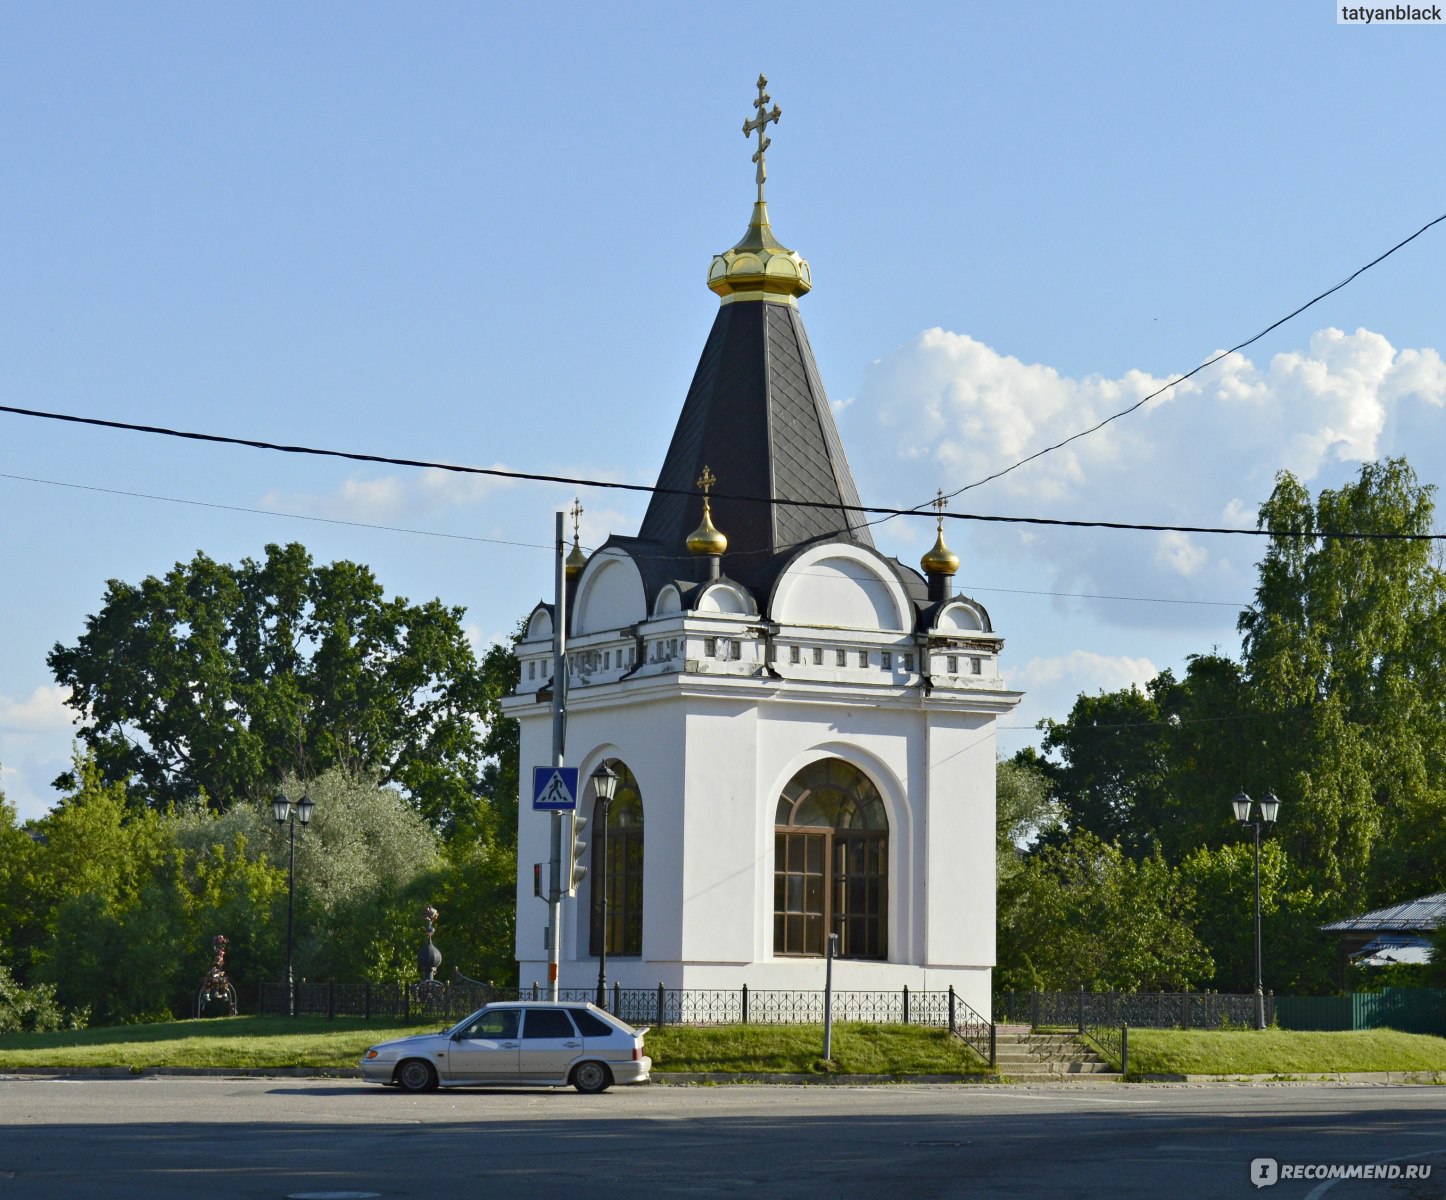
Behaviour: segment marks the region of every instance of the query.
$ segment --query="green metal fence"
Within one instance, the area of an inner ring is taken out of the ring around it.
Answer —
[[[1446,1036],[1446,989],[1408,988],[1387,988],[1379,992],[1351,994],[1333,997],[1299,997],[1277,996],[1275,1000],[1276,1021],[1281,1028],[1303,1030],[1354,1030],[1389,1028],[1401,1031]]]

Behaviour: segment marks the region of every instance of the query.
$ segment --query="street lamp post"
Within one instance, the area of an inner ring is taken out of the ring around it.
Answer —
[[[599,969],[595,1002],[599,1008],[606,1008],[606,961],[608,930],[608,900],[607,835],[610,804],[615,795],[619,777],[605,761],[591,776],[597,803],[602,808],[597,826],[598,840],[596,854],[597,870],[594,876],[593,888],[600,889]]]
[[[295,865],[295,835],[297,819],[303,827],[308,825],[314,808],[314,803],[305,792],[300,800],[294,803],[283,793],[278,792],[272,802],[273,816],[278,824],[286,824],[289,829],[289,855],[287,929],[287,960],[288,1016],[296,1017],[293,959],[293,921]]]
[[[1231,801],[1235,819],[1242,825],[1252,825],[1254,838],[1254,954],[1255,976],[1255,1028],[1260,1031],[1266,1028],[1262,972],[1261,906],[1260,895],[1260,840],[1262,823],[1269,828],[1276,820],[1280,802],[1270,789],[1259,802],[1260,820],[1251,820],[1253,800],[1242,790]]]

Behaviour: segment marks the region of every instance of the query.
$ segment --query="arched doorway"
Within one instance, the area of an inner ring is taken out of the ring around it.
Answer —
[[[823,956],[827,932],[839,935],[839,957],[880,960],[887,957],[888,871],[888,821],[878,789],[864,772],[845,760],[830,758],[816,761],[803,768],[785,785],[777,805],[775,835],[774,953],[780,955]]]
[[[605,838],[597,825],[601,820],[601,807],[595,804],[589,873],[592,883],[591,891],[589,953],[595,957],[599,955],[603,941],[602,899],[605,891],[607,898],[607,956],[641,956],[642,949],[644,833],[643,810],[638,784],[632,772],[621,760],[613,759],[607,763],[619,777],[614,797],[609,807]]]

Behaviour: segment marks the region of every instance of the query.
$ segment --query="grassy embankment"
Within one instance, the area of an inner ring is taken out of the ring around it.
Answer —
[[[0,1070],[23,1067],[86,1068],[100,1067],[353,1068],[369,1044],[430,1029],[426,1026],[399,1027],[361,1021],[244,1017],[58,1032],[0,1035]],[[1330,1033],[1274,1030],[1259,1032],[1131,1029],[1130,1074],[1270,1074],[1304,1076],[1337,1072],[1390,1071],[1446,1072],[1446,1039],[1384,1030]],[[669,1027],[648,1032],[647,1049],[658,1071],[809,1074],[828,1070],[821,1062],[821,1026]],[[987,1074],[987,1066],[958,1040],[926,1027],[841,1024],[834,1029],[832,1072],[844,1074]]]
[[[1259,1074],[1304,1075],[1340,1072],[1446,1072],[1446,1038],[1404,1033],[1386,1029],[1345,1032],[1321,1032],[1268,1029],[1263,1031],[1133,1030],[1129,1032],[1129,1074]]]
[[[0,1070],[19,1067],[92,1068],[204,1067],[225,1068],[308,1067],[323,1069],[354,1068],[368,1044],[429,1030],[427,1026],[400,1028],[361,1021],[242,1017],[60,1032],[0,1035]],[[748,1026],[703,1028],[669,1027],[648,1032],[645,1045],[658,1071],[808,1073],[821,1071],[822,1026]],[[936,1028],[839,1024],[834,1028],[832,1072],[847,1074],[957,1074],[987,1071],[987,1066],[962,1043]]]

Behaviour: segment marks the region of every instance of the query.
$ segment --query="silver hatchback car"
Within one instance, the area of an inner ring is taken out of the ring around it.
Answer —
[[[490,1003],[448,1030],[380,1043],[369,1048],[360,1063],[364,1079],[411,1092],[429,1091],[441,1086],[571,1086],[584,1093],[600,1093],[615,1084],[647,1083],[652,1062],[643,1052],[645,1029],[636,1029],[591,1004],[542,1001]]]

